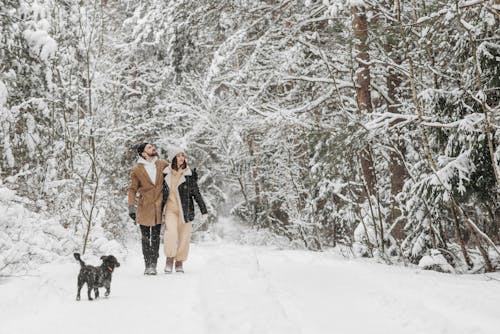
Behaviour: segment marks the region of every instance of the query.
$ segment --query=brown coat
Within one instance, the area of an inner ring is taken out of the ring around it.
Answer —
[[[143,164],[139,163],[134,166],[131,171],[130,176],[131,181],[128,193],[128,205],[133,207],[136,203],[136,195],[139,193],[137,204],[137,223],[146,226],[154,226],[162,223],[161,208],[163,192],[163,187],[164,177],[162,172],[169,164],[167,161],[158,159],[155,163],[156,165],[156,182],[153,184]]]

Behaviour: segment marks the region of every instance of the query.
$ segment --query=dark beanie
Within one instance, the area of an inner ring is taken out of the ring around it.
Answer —
[[[142,153],[143,153],[145,148],[147,144],[149,143],[145,142],[140,144],[137,146],[137,152],[140,157]]]

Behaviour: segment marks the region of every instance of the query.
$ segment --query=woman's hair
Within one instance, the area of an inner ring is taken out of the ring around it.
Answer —
[[[179,167],[177,161],[177,156],[176,156],[172,159],[171,168],[176,171],[180,168]],[[187,168],[187,161],[185,158],[184,162],[181,167],[183,169]]]

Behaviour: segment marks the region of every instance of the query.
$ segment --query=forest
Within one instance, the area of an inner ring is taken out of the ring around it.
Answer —
[[[357,257],[372,257],[389,264],[416,265],[433,270],[462,273],[490,272],[500,269],[500,65],[500,0],[140,0],[0,0],[0,203],[4,213],[0,227],[0,273],[17,270],[25,258],[36,258],[43,262],[48,255],[36,251],[68,253],[75,248],[97,249],[105,241],[124,243],[132,231],[126,201],[130,170],[137,159],[135,145],[145,141],[154,143],[164,158],[170,144],[185,147],[189,163],[197,168],[210,216],[195,233],[209,231],[220,218],[231,215],[249,227],[288,239],[290,246],[316,251],[341,246]],[[15,219],[26,208],[32,216],[21,223]],[[25,236],[37,234],[38,246],[30,245]],[[10,216],[8,208],[20,205]]]

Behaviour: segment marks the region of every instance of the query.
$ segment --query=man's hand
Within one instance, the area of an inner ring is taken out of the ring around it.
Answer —
[[[130,218],[134,221],[135,224],[136,222],[136,210],[134,206],[129,206],[129,214]]]

